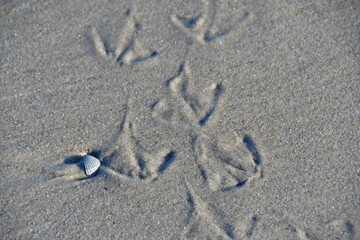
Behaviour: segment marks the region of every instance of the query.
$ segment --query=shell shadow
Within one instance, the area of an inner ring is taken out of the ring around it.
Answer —
[[[102,161],[102,165],[106,167],[109,167],[118,154],[118,153],[119,152],[115,151],[113,152],[109,155],[104,157]]]
[[[66,158],[65,159],[63,162],[65,164],[75,164],[79,163],[82,159],[82,156],[78,155],[73,155],[75,156],[70,156]]]
[[[104,153],[100,150],[94,150],[88,153],[88,155],[90,155],[98,159],[100,159],[100,158],[103,154]]]

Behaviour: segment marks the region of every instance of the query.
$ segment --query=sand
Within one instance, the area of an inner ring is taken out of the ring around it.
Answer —
[[[1,1],[1,62],[0,231],[0,239],[360,239],[359,88],[359,20],[360,6],[357,1],[115,1],[19,1]],[[80,154],[91,154],[101,160],[101,166],[94,176],[86,176]]]

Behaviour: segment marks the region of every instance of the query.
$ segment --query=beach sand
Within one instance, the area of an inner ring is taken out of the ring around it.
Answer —
[[[360,239],[359,88],[359,21],[360,5],[355,1],[184,1],[1,1],[0,19],[1,37],[1,52],[0,239]],[[85,175],[81,154],[91,154],[101,160],[101,166],[94,176]]]

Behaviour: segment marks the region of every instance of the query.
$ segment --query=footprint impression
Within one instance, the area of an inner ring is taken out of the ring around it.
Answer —
[[[251,19],[252,15],[248,11],[244,11],[242,16],[234,18],[230,21],[230,18],[225,22],[227,22],[226,27],[220,28],[219,27],[220,22],[216,15],[217,10],[215,1],[201,0],[202,7],[202,11],[194,16],[182,16],[174,14],[170,15],[170,18],[174,25],[177,27],[190,38],[195,40],[201,44],[207,44],[217,40],[227,35],[232,32],[236,25],[244,23]]]
[[[90,155],[99,159],[101,163],[99,169],[90,176],[86,175],[86,171],[81,154],[77,156],[73,156],[68,158],[61,164],[54,166],[50,171],[53,181],[66,181],[83,180],[103,175],[113,177],[122,180],[137,180],[153,182],[157,180],[163,174],[164,174],[176,158],[176,152],[170,149],[163,149],[158,152],[154,152],[150,151],[143,146],[140,140],[136,137],[137,133],[136,129],[133,123],[128,120],[128,105],[125,109],[124,116],[112,137],[102,150],[83,153],[82,155]]]
[[[209,130],[208,123],[214,119],[224,91],[224,87],[221,82],[212,84],[205,89],[206,94],[201,96],[190,91],[189,86],[188,68],[185,63],[180,65],[177,74],[166,82],[168,89],[167,95],[153,104],[152,109],[153,116],[159,121],[188,129],[195,158],[202,178],[213,191],[229,191],[244,186],[252,180],[262,176],[262,162],[255,143],[250,136],[234,133],[235,139],[230,145],[234,148],[228,147],[220,136],[214,137],[207,134]],[[155,181],[167,170],[176,157],[176,151],[169,149],[164,149],[158,152],[154,152],[146,148],[137,137],[137,130],[135,124],[128,120],[128,105],[125,115],[114,135],[103,150],[84,153],[92,155],[100,159],[101,163],[99,170],[90,176],[85,175],[83,162],[81,156],[76,156],[55,167],[52,172],[55,179],[76,180],[88,179],[99,173],[123,179],[138,179],[148,181]],[[155,59],[157,55],[156,51],[142,49],[135,39],[142,26],[133,18],[129,9],[126,13],[127,20],[114,50],[106,41],[103,41],[97,29],[93,28],[91,33],[95,49],[99,55],[121,65],[126,64],[133,64]],[[246,10],[244,15],[231,24],[226,29],[220,30],[216,27],[218,21],[216,17],[216,9],[213,3],[203,0],[203,11],[195,17],[184,17],[173,14],[169,17],[174,24],[188,35],[202,44],[211,42],[230,33],[235,24],[240,23],[249,18],[250,14]]]
[[[124,64],[134,64],[151,60],[154,60],[158,55],[157,51],[148,49],[144,49],[136,40],[137,35],[141,29],[141,24],[136,21],[134,17],[131,17],[131,12],[129,9],[126,14],[127,18],[128,17],[122,32],[117,43],[115,49],[111,48],[108,43],[103,40],[102,39],[97,29],[92,27],[91,34],[92,40],[96,51],[99,55],[106,59],[110,59],[110,60],[119,64],[120,66]]]
[[[186,179],[185,181],[187,189],[188,201],[187,201],[190,206],[190,209],[187,215],[186,225],[181,233],[181,239],[234,239],[234,231],[235,229],[232,223],[226,219],[222,213],[214,208],[211,204],[209,204],[204,201],[197,195],[192,187]]]
[[[196,159],[202,179],[207,183],[211,190],[216,191],[228,191],[236,189],[243,186],[256,178],[262,178],[262,161],[256,145],[252,138],[248,135],[242,135],[238,133],[234,133],[235,140],[231,144],[224,142],[221,136],[214,137],[207,134],[211,129],[208,124],[214,119],[219,106],[224,89],[222,83],[214,83],[205,90],[206,96],[200,97],[192,92],[188,89],[189,83],[188,70],[186,65],[182,64],[179,68],[178,73],[166,82],[168,89],[166,96],[154,103],[152,107],[152,114],[154,118],[163,123],[187,129],[189,133],[194,154],[194,158]]]

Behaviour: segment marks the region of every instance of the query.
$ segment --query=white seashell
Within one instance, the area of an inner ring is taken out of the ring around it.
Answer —
[[[101,164],[100,161],[96,158],[90,155],[84,155],[83,157],[83,161],[85,169],[85,171],[86,175],[90,176],[91,175],[97,171]]]

